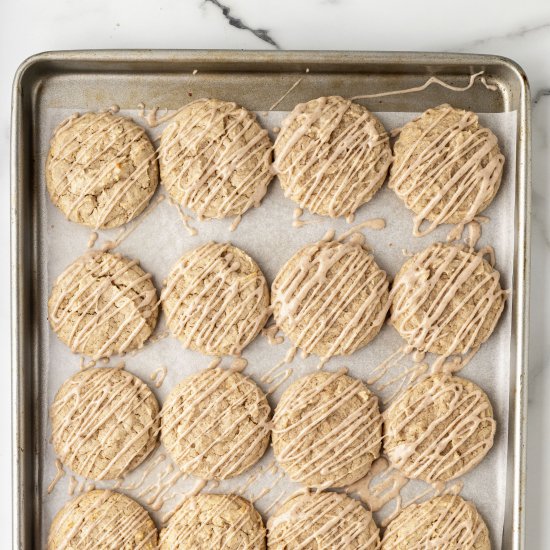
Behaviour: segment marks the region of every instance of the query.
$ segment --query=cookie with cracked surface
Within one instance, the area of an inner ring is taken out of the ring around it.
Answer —
[[[243,251],[232,245],[211,242],[188,252],[180,258],[168,275],[161,297],[169,329],[187,348],[209,355],[238,355],[261,331],[269,315],[269,293],[265,277],[254,260]]]
[[[488,528],[473,503],[466,501],[457,495],[443,495],[419,504],[413,504],[407,507],[394,519],[388,525],[384,533],[381,546],[382,550],[422,550],[426,548],[459,548],[463,550],[491,550]]]
[[[243,548],[258,550],[265,550],[265,530],[261,516],[250,502],[242,497],[230,494],[200,494],[186,499],[169,521],[166,527],[160,532],[159,550],[171,550],[177,548],[181,550],[189,550],[201,548],[230,550]]]
[[[155,449],[160,423],[158,416],[159,408],[156,398],[147,385],[135,376],[119,368],[108,367],[104,368],[89,368],[74,375],[64,382],[57,394],[50,410],[53,446],[61,461],[79,475],[96,480],[117,479],[138,466]]]
[[[480,125],[476,114],[444,104],[429,110],[403,127],[394,145],[394,161],[390,173],[389,186],[416,215],[414,219],[414,234],[418,236],[425,235],[442,223],[460,224],[469,222],[478,214],[487,208],[494,198],[501,183],[504,161],[498,145],[498,140],[491,130]],[[421,229],[423,222],[428,222],[427,229]]]
[[[454,354],[464,354],[477,350],[492,334],[504,308],[507,292],[501,289],[499,272],[484,258],[486,250],[477,252],[465,246],[437,243],[416,254],[405,262],[394,279],[392,291],[391,322],[406,342],[415,349],[447,357]]]
[[[313,213],[335,217],[352,215],[360,206],[368,202],[382,186],[392,159],[388,136],[381,122],[363,106],[338,96],[318,98],[296,106],[283,122],[275,143],[275,159],[274,166],[286,196]]]
[[[394,467],[410,478],[421,479],[429,483],[444,482],[457,477],[471,470],[486,456],[493,444],[496,426],[490,401],[484,391],[471,381],[447,374],[434,374],[405,390],[384,413],[384,450]]]
[[[267,522],[269,550],[291,550],[295,549],[312,550],[332,550],[337,549],[356,550],[376,550],[379,546],[379,530],[372,517],[372,513],[368,511],[357,501],[343,494],[330,492],[293,494]]]
[[[379,456],[382,438],[382,421],[377,398],[360,380],[347,376],[342,370],[335,373],[319,372],[299,379],[285,390],[274,412],[272,436],[274,452],[278,462],[292,479],[310,487],[340,487],[353,483],[367,474],[373,461]]]
[[[159,151],[159,160],[162,183],[176,203],[195,212],[200,218],[222,218],[241,215],[251,207],[259,205],[273,176],[272,165],[272,145],[266,130],[257,123],[255,115],[234,103],[215,99],[200,99],[182,107],[162,133]]]
[[[148,204],[158,185],[158,169],[155,150],[144,130],[130,119],[107,112],[89,112],[82,115],[73,115],[62,123],[56,130],[52,139],[46,165],[46,183],[52,201],[69,220],[95,228],[114,228],[126,223],[141,213]]]
[[[141,268],[136,260],[131,260],[119,254],[95,251],[90,251],[73,262],[55,281],[48,303],[48,309],[50,325],[61,341],[68,345],[73,352],[90,356],[96,359],[141,348],[152,333],[156,325],[158,314],[157,294],[150,275]]]
[[[162,408],[161,417],[161,442],[182,471],[204,479],[227,479],[238,475],[256,463],[263,455],[269,443],[270,431],[270,408],[266,397],[253,380],[235,371],[218,368],[209,368],[184,379],[169,394]]]
[[[58,550],[62,549],[83,550],[91,548],[105,550],[116,548],[126,550],[154,550],[157,546],[158,535],[156,527],[146,510],[134,500],[121,493],[108,490],[92,490],[68,502],[56,515],[51,525],[48,540],[48,550]]]
[[[370,252],[354,239],[347,242],[323,241],[305,246],[291,257],[278,273],[272,285],[272,299],[273,313],[277,324],[295,346],[326,359],[335,355],[348,355],[369,343],[379,332],[383,325],[389,305],[388,279],[385,272],[379,268]]]

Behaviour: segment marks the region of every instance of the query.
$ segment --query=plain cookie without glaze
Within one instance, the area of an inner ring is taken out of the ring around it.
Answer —
[[[117,479],[138,466],[155,448],[160,424],[158,403],[148,386],[132,374],[118,368],[108,367],[104,368],[90,368],[76,374],[64,382],[57,394],[51,407],[52,437],[54,448],[61,461],[79,475],[96,480]]]
[[[168,275],[161,297],[169,328],[172,334],[180,340],[185,347],[209,355],[238,355],[259,333],[265,324],[269,315],[269,292],[265,278],[255,261],[243,251],[229,244],[220,244],[211,242],[188,252],[180,258]]]
[[[238,475],[256,463],[263,455],[269,443],[270,431],[269,420],[271,411],[265,395],[251,379],[237,372],[215,368],[209,368],[185,379],[170,392],[163,406],[161,414],[161,441],[173,459],[183,471],[204,479],[226,479]]]
[[[482,254],[464,246],[435,243],[406,261],[394,279],[392,291],[391,322],[406,342],[415,349],[434,353],[444,356],[467,353],[478,349],[492,334],[503,310],[507,293],[501,289],[499,273],[484,259]]]
[[[158,185],[158,169],[155,150],[144,130],[130,119],[106,112],[71,116],[58,127],[52,139],[46,165],[46,183],[52,201],[69,220],[95,228],[114,228],[126,223],[141,213],[148,204]]]
[[[56,515],[51,525],[48,540],[48,550],[88,550],[92,548],[99,550],[153,550],[157,548],[158,533],[154,523],[145,509],[132,499],[121,493],[108,490],[92,490],[68,502]]]
[[[272,297],[273,313],[277,324],[295,346],[308,353],[312,353],[322,358],[328,358],[335,355],[348,355],[369,343],[379,332],[383,325],[389,305],[388,279],[385,272],[378,267],[371,253],[358,242],[351,240],[349,242],[323,241],[306,246],[293,255],[280,270],[272,284]]]
[[[198,549],[227,550],[247,549],[260,550],[265,550],[265,529],[260,515],[249,501],[236,495],[216,494],[200,494],[186,499],[161,532],[159,550],[194,550]]]
[[[283,122],[275,143],[275,168],[286,196],[313,213],[335,217],[352,215],[358,207],[370,200],[383,184],[392,158],[388,137],[384,128],[378,119],[363,106],[338,96],[318,98],[296,106]]]
[[[182,108],[162,133],[159,151],[159,159],[162,183],[177,204],[192,210],[201,218],[221,218],[240,215],[253,206],[259,205],[273,176],[271,164],[272,154],[272,145],[267,133],[256,121],[255,115],[234,103],[213,99],[199,99]]]
[[[487,527],[473,504],[464,500],[459,495],[443,495],[419,504],[413,504],[407,507],[393,520],[389,524],[385,530],[381,546],[381,550],[423,550],[427,548],[432,548],[470,550],[490,550],[491,546]]]
[[[272,435],[274,452],[278,462],[292,479],[310,487],[340,487],[353,483],[367,474],[373,461],[379,456],[382,438],[382,419],[378,406],[378,400],[362,382],[339,372],[335,373],[319,372],[297,380],[284,392],[275,410]]]
[[[267,522],[268,534],[268,550],[375,550],[379,548],[379,530],[374,521],[371,512],[367,511],[359,502],[343,494],[330,492],[299,493],[287,500]]]
[[[74,261],[55,281],[48,303],[48,311],[50,324],[57,335],[73,352],[90,356],[96,359],[140,348],[152,333],[156,325],[158,313],[157,295],[150,274],[145,273],[136,260],[131,260],[120,255],[96,251],[91,251]]]
[[[408,477],[423,480],[429,483],[448,481],[468,472],[482,460],[492,447],[495,433],[495,423],[491,404],[485,392],[468,380],[446,374],[435,374],[408,388],[396,399],[384,413],[384,450],[393,466]]]

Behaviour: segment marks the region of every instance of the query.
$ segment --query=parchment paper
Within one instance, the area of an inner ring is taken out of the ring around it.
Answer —
[[[291,227],[295,203],[285,198],[275,178],[260,208],[248,211],[236,231],[229,233],[230,220],[191,222],[198,230],[198,236],[190,236],[184,228],[175,207],[163,200],[149,215],[138,218],[136,230],[116,249],[122,254],[139,259],[143,268],[152,274],[158,290],[174,262],[186,251],[211,240],[230,241],[250,254],[259,264],[270,284],[281,266],[302,245],[319,240],[331,227],[339,234],[351,228],[347,221],[304,215],[315,222],[299,229]],[[78,371],[80,358],[59,341],[48,325],[46,302],[54,280],[69,263],[86,251],[90,230],[68,221],[47,197],[43,169],[52,131],[58,123],[74,111],[49,108],[38,139],[41,153],[40,202],[42,217],[41,243],[47,276],[43,281],[40,305],[43,348],[42,371],[43,396],[42,411],[43,430],[41,451],[42,469],[42,529],[44,542],[54,513],[68,500],[69,470],[50,495],[46,491],[55,474],[55,456],[50,441],[51,429],[48,418],[48,410],[59,387],[66,378]],[[463,477],[464,485],[461,495],[474,502],[488,524],[494,549],[501,546],[506,488],[511,328],[511,304],[510,300],[495,332],[474,358],[460,373],[480,385],[489,394],[498,424],[494,447],[480,465]],[[503,181],[495,201],[485,213],[491,219],[484,226],[479,246],[493,245],[504,288],[511,288],[513,272],[516,128],[516,112],[480,115],[481,121],[496,133],[506,160]],[[379,265],[393,277],[405,259],[403,251],[415,252],[438,240],[444,240],[450,229],[448,225],[423,238],[412,237],[412,214],[385,185],[373,200],[358,210],[354,225],[371,218],[384,218],[387,225],[383,231],[362,229]],[[169,391],[183,378],[208,366],[212,359],[184,349],[176,339],[169,337],[147,345],[137,355],[124,357],[126,369],[147,381],[162,404]],[[332,359],[325,368],[331,372],[342,366],[348,367],[351,375],[366,380],[373,369],[404,343],[392,327],[386,326],[371,344],[349,357]],[[260,335],[242,354],[248,361],[246,372],[266,391],[268,386],[260,381],[261,376],[283,358],[289,346],[288,340],[279,345],[270,345],[266,337]],[[277,498],[299,488],[279,472],[265,472],[244,491],[244,497],[253,498],[264,487],[275,486],[267,495],[254,503],[263,515]],[[221,482],[216,489],[211,483],[204,490],[222,492],[240,489],[260,468],[267,469],[274,459],[270,448],[261,461],[252,469],[232,480]],[[269,399],[273,408],[284,389],[295,379],[315,371],[318,361],[314,356],[304,360],[298,355],[292,364],[293,374]],[[195,480],[187,480],[176,485],[169,493],[174,495],[159,512],[151,512],[159,527],[161,517],[173,508],[184,493],[193,487]],[[386,113],[377,113],[388,130],[402,126],[416,113]],[[139,489],[124,491],[148,508],[145,497],[138,497],[140,490],[154,482],[170,461],[168,459],[155,469]],[[260,122],[267,128],[278,126],[285,112],[258,113]],[[422,482],[411,482],[401,491],[406,501],[430,487]],[[150,374],[162,365],[168,368],[166,379],[158,390],[151,383]],[[96,248],[117,234],[117,230],[101,231]],[[137,479],[153,458],[149,458],[128,477],[128,482]],[[374,516],[379,520],[393,508],[392,504]],[[137,111],[121,112],[140,121]],[[165,331],[162,317],[155,334]],[[113,482],[97,483],[97,487],[111,487]],[[161,127],[149,132],[154,137],[160,133]],[[152,457],[164,452],[161,446]],[[231,360],[226,358],[222,365],[227,367]]]

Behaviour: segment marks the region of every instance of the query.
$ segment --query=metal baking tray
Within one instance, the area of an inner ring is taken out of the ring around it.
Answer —
[[[434,74],[459,87],[468,83],[470,74],[482,70],[498,87],[498,93],[482,94],[476,86],[454,97],[455,106],[481,112],[517,111],[516,196],[514,218],[515,242],[511,374],[506,507],[503,549],[521,549],[524,544],[525,446],[526,429],[530,190],[530,98],[526,75],[516,63],[501,57],[469,54],[378,52],[321,52],[132,50],[128,51],[74,51],[41,53],[24,61],[17,71],[13,86],[11,155],[12,391],[13,443],[13,548],[43,548],[45,541],[41,540],[40,439],[47,429],[40,415],[42,395],[41,355],[43,346],[39,325],[39,304],[48,298],[40,293],[44,262],[38,239],[44,229],[37,197],[42,182],[38,178],[36,139],[41,123],[41,111],[46,107],[102,109],[114,102],[125,108],[150,99],[152,103],[175,109],[180,105],[182,92],[193,70],[199,71],[201,78],[192,84],[196,93],[238,101],[253,110],[267,110],[309,68],[310,75],[291,96],[283,99],[279,109],[290,109],[298,102],[314,96],[316,86],[330,87],[331,93],[349,96],[419,86]],[[381,97],[364,102],[371,110],[415,112],[445,102],[445,90],[433,85],[420,94],[404,94]]]

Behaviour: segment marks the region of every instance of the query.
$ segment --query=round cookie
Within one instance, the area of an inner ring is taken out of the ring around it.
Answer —
[[[266,130],[261,128],[253,114],[234,103],[215,99],[200,99],[182,107],[162,134],[159,151],[159,160],[162,182],[172,198],[177,204],[193,210],[200,218],[221,218],[240,215],[253,206],[259,205],[273,176],[272,165],[272,145]]]
[[[371,253],[356,239],[347,242],[323,241],[306,246],[293,255],[277,274],[272,286],[272,299],[273,313],[277,324],[295,346],[326,359],[335,355],[348,355],[369,343],[378,333],[383,325],[389,305],[388,282],[385,272],[378,267]]]
[[[492,131],[480,125],[476,114],[444,104],[429,110],[403,127],[394,146],[394,161],[390,174],[389,186],[416,215],[414,219],[414,234],[418,236],[427,234],[440,224],[449,223],[459,224],[469,222],[489,205],[498,191],[502,177],[504,158],[500,152],[497,139]],[[425,230],[420,229],[424,221],[431,222]]]
[[[265,539],[266,534],[262,519],[260,515],[249,501],[239,496],[228,494],[200,494],[186,499],[171,518],[166,527],[160,532],[159,550],[193,550],[201,548],[234,550],[245,549],[266,550]]]
[[[90,251],[73,262],[55,281],[48,303],[49,321],[55,333],[74,352],[90,356],[96,359],[141,348],[155,328],[158,314],[157,294],[150,275],[142,270],[137,261],[128,259],[118,254],[95,251]]]
[[[180,258],[169,273],[161,297],[169,329],[187,348],[209,355],[238,355],[257,335],[263,327],[269,315],[269,293],[265,277],[256,263],[243,251],[229,244],[220,244],[211,242],[190,251]]]
[[[58,127],[52,139],[46,165],[46,183],[52,201],[69,220],[96,228],[110,228],[117,227],[133,219],[146,208],[158,185],[158,169],[155,150],[144,130],[130,119],[107,112],[94,113],[90,112],[82,115],[73,115]]]
[[[382,438],[382,421],[377,398],[360,380],[349,377],[342,370],[335,373],[319,372],[299,379],[285,390],[274,413],[272,435],[274,452],[278,462],[291,478],[309,487],[340,487],[353,483],[367,474],[373,461],[379,456]]]
[[[464,354],[478,349],[492,334],[503,310],[507,294],[500,286],[500,274],[484,258],[484,251],[477,252],[464,246],[437,243],[416,254],[405,262],[394,279],[392,291],[391,322],[405,341],[415,349],[448,357],[453,354]]]
[[[145,509],[132,499],[123,494],[108,490],[92,490],[68,502],[56,515],[51,525],[48,540],[48,550],[56,550],[69,548],[73,550],[83,550],[92,548],[100,550],[108,550],[114,548],[128,550],[153,550],[157,548],[158,533],[154,523]]]
[[[351,216],[357,208],[371,199],[383,184],[392,159],[388,136],[380,121],[363,106],[338,96],[318,98],[296,106],[283,122],[275,143],[275,161],[274,166],[286,196],[311,212],[332,217]]]
[[[428,548],[443,548],[467,550],[490,550],[491,546],[487,527],[473,504],[464,500],[459,495],[443,495],[419,504],[413,504],[407,507],[394,519],[390,522],[385,531],[381,546],[382,550],[418,550]]]
[[[363,550],[375,550],[379,548],[379,531],[370,513],[359,502],[343,494],[330,492],[298,493],[287,500],[267,522],[269,550],[326,550],[330,549]]]
[[[446,374],[435,374],[408,388],[396,399],[384,413],[384,450],[393,466],[410,478],[421,479],[429,483],[444,482],[457,477],[469,471],[481,461],[492,447],[496,426],[490,401],[484,391],[468,380]]]
[[[79,475],[96,480],[117,479],[138,466],[155,448],[160,425],[158,402],[148,386],[135,376],[118,368],[88,368],[67,379],[58,391],[50,411],[52,426],[52,439],[55,450],[61,461]]]
[[[209,368],[184,379],[169,394],[162,408],[161,417],[161,441],[173,459],[183,471],[204,479],[225,479],[239,475],[258,461],[263,455],[269,443],[270,431],[270,407],[264,394],[252,380],[238,372],[216,368]]]

